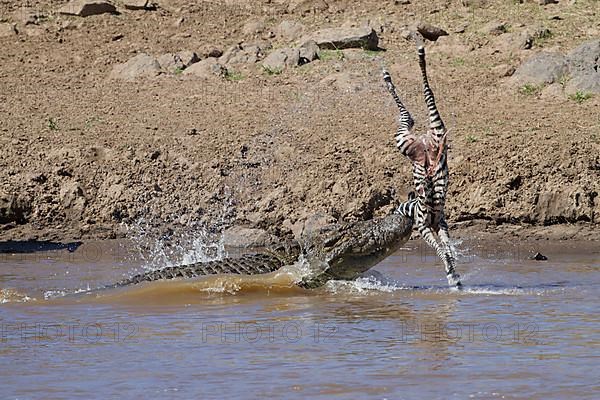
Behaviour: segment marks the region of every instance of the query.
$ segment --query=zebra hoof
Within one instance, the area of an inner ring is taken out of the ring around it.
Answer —
[[[453,286],[459,289],[463,288],[462,287],[462,284],[460,280],[460,277],[456,274],[449,274],[448,276],[447,274],[447,279],[450,286]]]

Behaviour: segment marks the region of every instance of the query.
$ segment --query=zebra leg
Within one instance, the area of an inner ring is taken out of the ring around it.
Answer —
[[[436,136],[440,137],[445,134],[445,127],[436,105],[434,95],[429,85],[426,69],[425,50],[423,46],[418,46],[419,65],[421,70],[424,88],[424,96],[429,112],[430,127],[436,134]]]
[[[438,234],[441,242],[446,248],[449,255],[454,262],[456,260],[456,256],[454,248],[450,244],[449,230],[448,225],[444,217],[442,217],[439,222],[439,227],[440,229]]]
[[[412,133],[412,129],[414,125],[414,121],[410,114],[398,96],[390,75],[388,71],[383,70],[383,78],[387,88],[399,109],[399,126],[395,136],[397,146],[404,155],[406,155],[408,147],[414,142],[415,138]]]
[[[460,277],[458,273],[454,269],[456,262],[456,254],[454,248],[450,243],[449,231],[447,223],[444,217],[441,217],[439,224],[439,238],[443,245],[445,249],[446,257],[452,268],[454,272],[452,278],[457,286],[461,285],[460,281]]]
[[[428,245],[434,249],[437,255],[442,261],[445,267],[445,271],[447,276],[448,283],[452,286],[461,287],[460,278],[454,269],[454,265],[449,258],[444,248],[437,242],[431,229],[428,226],[422,225],[419,228],[419,232],[421,236],[425,241]]]

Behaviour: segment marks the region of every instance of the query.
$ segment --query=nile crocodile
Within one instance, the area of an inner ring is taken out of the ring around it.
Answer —
[[[351,223],[335,224],[318,229],[306,235],[299,241],[285,241],[272,248],[257,253],[207,262],[201,262],[165,268],[136,275],[104,288],[114,288],[149,281],[166,280],[178,278],[192,278],[205,275],[228,274],[255,275],[273,272],[284,266],[293,264],[302,257],[308,262],[312,271],[309,277],[304,278],[298,285],[307,288],[315,288],[321,286],[330,280],[353,280],[394,252],[410,238],[412,227],[412,219],[397,214],[381,218]]]

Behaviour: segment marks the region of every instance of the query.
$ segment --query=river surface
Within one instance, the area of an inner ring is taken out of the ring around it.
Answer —
[[[462,243],[459,270],[466,288],[462,291],[448,289],[442,269],[431,252],[416,241],[410,241],[403,249],[374,268],[369,276],[352,283],[332,282],[322,289],[306,290],[294,287],[298,266],[260,277],[212,277],[183,282],[159,282],[115,290],[87,291],[148,268],[147,261],[130,255],[131,244],[111,242],[86,243],[73,252],[62,250],[0,255],[0,398],[12,398],[215,398],[464,399],[600,399],[600,247],[595,243],[540,242],[504,243]],[[527,260],[535,250],[544,253],[549,261]]]

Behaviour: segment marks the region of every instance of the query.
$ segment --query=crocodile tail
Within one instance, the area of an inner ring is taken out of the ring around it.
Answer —
[[[248,255],[238,258],[228,258],[207,262],[202,262],[178,266],[168,267],[139,274],[123,280],[106,288],[120,287],[148,281],[167,280],[178,278],[191,278],[208,275],[227,274],[250,275],[262,274],[275,271],[285,265],[285,261],[281,258],[273,254],[261,253],[259,254]]]

